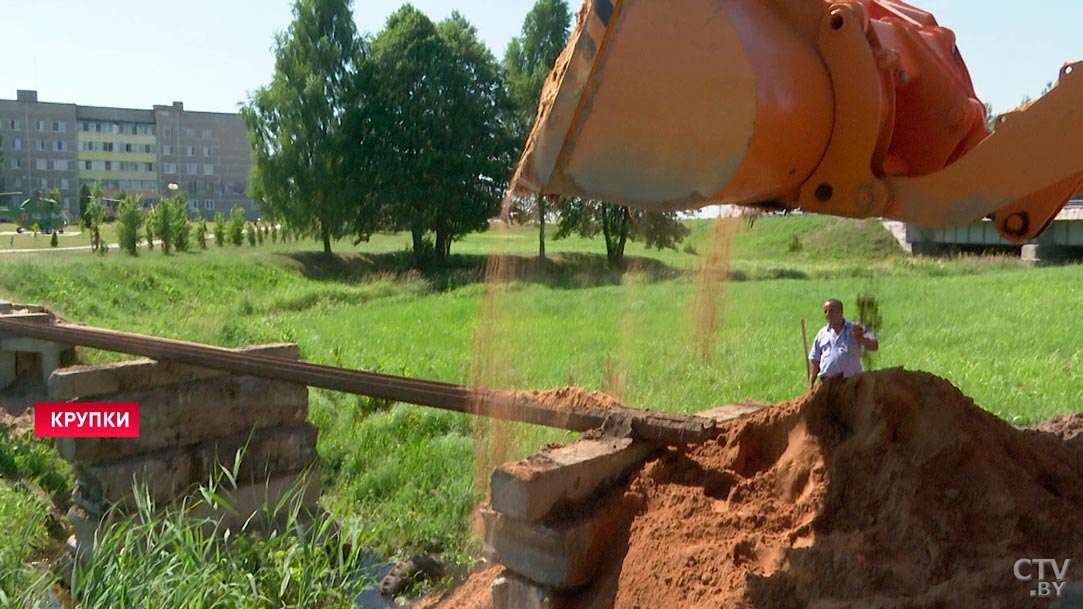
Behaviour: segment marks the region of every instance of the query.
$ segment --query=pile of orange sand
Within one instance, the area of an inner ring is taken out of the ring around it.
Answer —
[[[756,607],[778,609],[814,607],[1049,607],[1049,600],[1030,596],[1035,583],[1018,581],[1012,571],[1019,558],[1074,559],[1066,579],[1083,580],[1083,446],[1072,437],[1083,427],[1083,417],[1063,417],[1034,429],[1018,429],[983,411],[945,380],[926,373],[886,370],[828,383],[814,393],[733,422],[717,440],[684,450],[672,449],[644,466],[622,493],[637,509],[611,607],[619,609]],[[488,585],[499,570],[491,567],[474,575],[463,587],[423,606],[490,608]]]

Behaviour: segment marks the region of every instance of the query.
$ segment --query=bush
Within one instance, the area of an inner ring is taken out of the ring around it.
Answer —
[[[233,208],[231,211],[231,216],[228,230],[230,242],[235,246],[242,246],[244,239],[244,210],[241,208]]]
[[[58,247],[59,242],[58,241],[58,235],[56,230],[54,230],[51,237],[50,243],[51,247]]]
[[[116,217],[116,229],[117,237],[120,248],[133,256],[137,254],[137,247],[139,239],[139,230],[144,222],[144,217],[138,200],[124,199],[119,204]]]
[[[256,246],[256,232],[255,228],[253,224],[249,223],[247,226],[246,233],[247,239],[250,246]]]
[[[216,212],[214,219],[215,224],[213,233],[217,246],[221,247],[225,245],[226,239],[226,223],[225,218],[222,212]]]

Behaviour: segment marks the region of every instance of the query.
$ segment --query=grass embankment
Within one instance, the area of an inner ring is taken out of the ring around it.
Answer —
[[[456,243],[451,270],[428,274],[405,271],[407,237],[381,234],[351,252],[326,261],[312,242],[218,249],[166,256],[159,252],[101,257],[79,252],[17,257],[0,265],[0,293],[16,301],[48,303],[62,316],[93,325],[230,346],[275,341],[297,341],[304,360],[453,382],[471,382],[472,343],[483,302],[485,255],[495,251],[519,258],[522,274],[496,298],[496,319],[480,318],[499,342],[503,378],[516,388],[542,389],[574,383],[593,390],[622,387],[626,404],[667,410],[694,411],[739,400],[779,401],[801,394],[805,385],[799,319],[808,319],[811,333],[822,324],[820,303],[833,295],[849,303],[873,284],[884,322],[876,365],[928,370],[951,380],[984,407],[1013,422],[1028,422],[1079,409],[1083,388],[1076,380],[1083,366],[1083,326],[1073,321],[1083,267],[1024,269],[1012,258],[936,260],[906,258],[876,223],[813,217],[769,217],[738,229],[720,309],[718,333],[706,358],[697,350],[689,309],[697,286],[694,271],[706,251],[709,222],[695,221],[689,245],[680,251],[649,252],[634,244],[628,247],[638,273],[621,274],[605,268],[602,242],[573,239],[549,243],[550,263],[534,261],[538,237],[531,228],[493,231]],[[428,550],[464,562],[476,551],[464,532],[471,507],[472,446],[470,420],[463,415],[313,390],[310,417],[320,428],[319,451],[325,479],[325,503],[347,518],[362,543],[386,555]],[[567,436],[558,432],[530,432],[523,453]],[[86,354],[94,362],[120,357],[98,352]],[[13,450],[8,437],[0,451]]]

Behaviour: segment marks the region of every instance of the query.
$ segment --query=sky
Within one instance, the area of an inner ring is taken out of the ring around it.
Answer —
[[[157,0],[0,0],[0,99],[14,99],[17,89],[37,89],[40,101],[148,109],[154,105],[182,101],[188,111],[235,112],[254,90],[270,81],[273,71],[272,47],[275,33],[289,28],[292,0],[186,0],[180,3]],[[1062,63],[1083,60],[1083,43],[1078,24],[1083,23],[1083,0],[1043,0],[1027,5],[1005,0],[914,0],[916,4],[933,13],[941,25],[953,29],[980,98],[1000,113],[1017,105],[1026,96],[1037,97],[1045,85],[1056,78]],[[469,20],[498,59],[502,57],[510,39],[518,34],[534,0],[414,0],[413,5],[438,22],[456,9]],[[401,0],[354,0],[354,11],[359,31],[374,34],[382,28],[388,15],[402,5]],[[579,1],[568,0],[574,12]]]

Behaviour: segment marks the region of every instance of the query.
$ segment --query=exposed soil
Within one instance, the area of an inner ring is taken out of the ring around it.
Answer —
[[[624,492],[624,499],[638,505],[612,606],[617,609],[754,607],[758,608],[1049,607],[1049,601],[1029,596],[1035,582],[1018,582],[1012,571],[1019,558],[1073,559],[1066,579],[1083,580],[1083,451],[1055,435],[1057,429],[1077,438],[1083,416],[1064,417],[1044,432],[1018,429],[985,412],[946,381],[930,374],[892,369],[827,383],[811,394],[734,421],[717,440],[684,451],[674,449],[641,469]],[[488,585],[496,573],[491,567],[470,579],[472,594],[425,607],[490,607]]]
[[[620,401],[606,393],[589,391],[578,387],[564,387],[550,390],[520,392],[525,396],[533,399],[548,407],[567,410],[586,409],[600,409],[604,410],[624,407]]]

